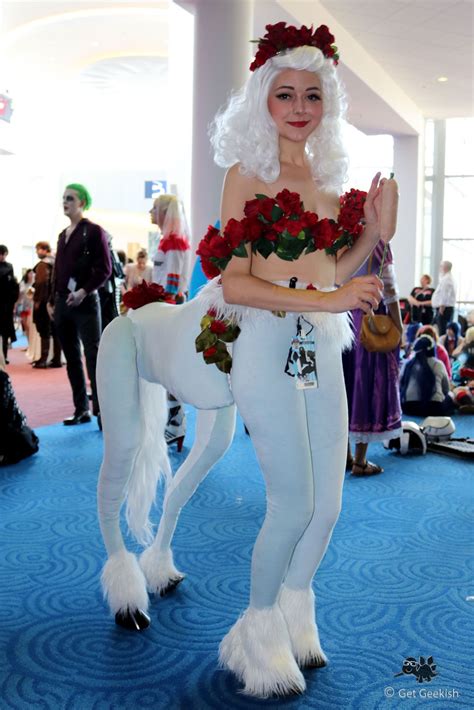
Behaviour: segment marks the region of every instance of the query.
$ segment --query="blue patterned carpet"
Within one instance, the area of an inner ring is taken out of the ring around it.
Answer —
[[[247,603],[250,552],[263,514],[264,492],[250,443],[240,423],[232,450],[207,479],[181,517],[175,544],[176,563],[189,575],[173,596],[151,602],[152,628],[140,635],[132,634],[115,626],[101,598],[98,579],[104,556],[95,510],[95,487],[101,456],[101,436],[93,424],[70,429],[57,425],[40,429],[41,450],[34,458],[0,471],[0,529],[3,543],[1,553],[0,708],[96,710],[139,708],[194,710],[269,707],[370,710],[395,707],[448,709],[474,707],[473,658],[472,648],[474,603],[465,600],[474,593],[472,570],[474,466],[464,461],[435,455],[403,459],[377,445],[370,454],[385,466],[385,473],[372,479],[346,479],[343,511],[315,584],[322,644],[331,660],[327,668],[305,672],[308,688],[306,695],[286,701],[253,701],[238,693],[238,686],[229,674],[216,668],[216,654],[219,641]],[[418,684],[414,676],[393,677],[400,671],[405,657],[434,656],[438,674],[432,681]],[[471,417],[457,418],[458,436],[472,433]]]

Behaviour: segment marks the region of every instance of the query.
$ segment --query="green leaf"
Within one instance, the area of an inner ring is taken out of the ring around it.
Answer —
[[[201,320],[200,325],[201,329],[203,330],[209,327],[211,323],[212,323],[214,319],[213,317],[206,314]]]
[[[315,248],[314,240],[311,240],[307,245],[305,250],[305,254],[309,254],[316,251],[316,246]]]
[[[222,271],[224,271],[227,266],[229,262],[231,257],[227,257],[219,258],[214,257],[211,259],[216,266]]]
[[[263,194],[259,193],[255,194],[255,196],[258,200],[268,199],[267,198],[267,196]]]
[[[283,216],[284,212],[279,206],[275,204],[272,209],[271,216],[273,222],[277,221]]]
[[[280,247],[278,247],[276,251],[277,256],[282,259],[288,261],[293,261],[294,259],[293,255],[287,250],[284,249]]]
[[[232,358],[228,353],[228,357],[223,359],[220,361],[216,363],[216,365],[218,369],[228,375],[231,371],[232,365]]]
[[[275,250],[275,243],[270,241],[266,239],[259,239],[256,245],[256,252],[260,253],[266,260],[270,254],[272,254]]]
[[[212,346],[217,345],[217,335],[213,333],[207,328],[199,334],[195,340],[196,352],[202,352]]]
[[[248,256],[245,244],[245,242],[241,242],[239,246],[234,249],[232,253],[235,256],[243,258]]]
[[[240,327],[236,325],[236,326],[230,328],[226,333],[220,334],[220,340],[226,343],[233,342],[237,339],[240,333]]]
[[[305,240],[306,238],[306,234],[304,230],[302,230],[298,233],[297,238],[299,240]]]

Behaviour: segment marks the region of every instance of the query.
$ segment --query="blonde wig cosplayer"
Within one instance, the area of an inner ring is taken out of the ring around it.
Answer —
[[[172,233],[189,239],[190,234],[184,213],[184,209],[182,204],[175,195],[169,194],[162,194],[155,200],[154,205],[158,208],[157,213],[157,220],[163,236],[167,236]]]
[[[318,127],[307,140],[306,151],[314,180],[321,190],[341,192],[346,175],[348,161],[342,140],[342,121],[346,108],[345,95],[332,60],[326,59],[319,48],[302,46],[273,57],[252,73],[244,86],[230,98],[226,106],[218,112],[210,128],[210,136],[214,151],[214,158],[217,165],[228,168],[240,162],[240,172],[250,177],[255,176],[267,184],[276,181],[280,173],[278,132],[267,105],[270,89],[277,75],[285,69],[306,70],[318,74],[321,82],[323,106],[323,117]]]

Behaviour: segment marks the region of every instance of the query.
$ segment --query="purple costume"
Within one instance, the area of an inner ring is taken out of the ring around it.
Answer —
[[[351,350],[343,354],[343,365],[349,412],[349,425],[350,439],[355,443],[367,443],[374,441],[395,438],[401,435],[401,410],[399,390],[399,347],[389,353],[368,352],[360,343],[359,336],[364,313],[359,308],[352,312],[355,341]],[[384,297],[376,313],[387,314],[387,304],[398,301],[398,294],[391,250],[388,246],[381,278],[384,284]],[[370,273],[378,274],[383,254],[384,244],[381,240],[374,249]],[[354,276],[362,276],[368,273],[369,261],[367,261]]]

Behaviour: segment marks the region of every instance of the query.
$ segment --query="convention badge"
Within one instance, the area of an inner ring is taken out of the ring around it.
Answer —
[[[296,389],[306,389],[318,387],[318,382],[316,364],[316,355],[315,338],[311,334],[313,325],[307,334],[302,332],[301,319],[298,317],[297,328],[297,334],[292,338],[285,367],[285,373],[295,378]]]

